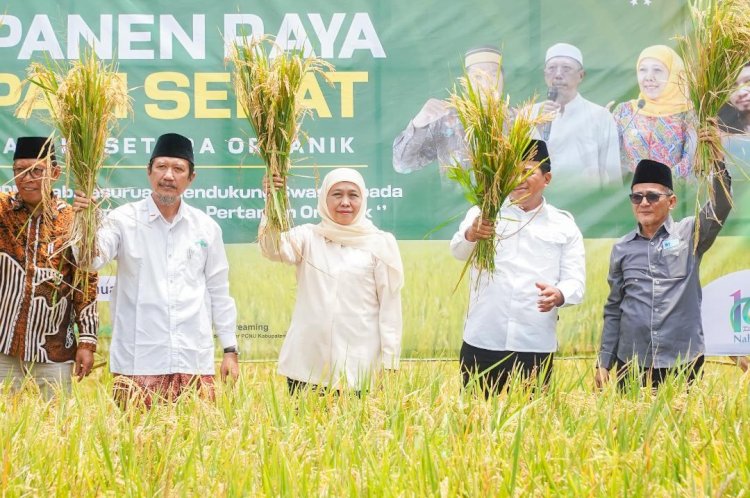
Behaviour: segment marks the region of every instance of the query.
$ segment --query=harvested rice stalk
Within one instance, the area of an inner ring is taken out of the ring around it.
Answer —
[[[717,164],[724,160],[725,154],[718,127],[717,117],[719,110],[727,101],[735,86],[736,78],[750,56],[750,2],[746,0],[692,0],[690,7],[692,28],[686,35],[677,37],[679,51],[684,61],[686,74],[684,84],[686,93],[693,106],[697,120],[697,146],[694,171],[699,183],[696,205],[696,214],[706,201],[713,198],[715,194],[711,178],[717,173]],[[696,222],[696,235],[700,227]],[[695,237],[696,245],[699,237]]]
[[[528,151],[534,129],[537,125],[548,120],[549,116],[536,116],[529,112],[534,102],[528,102],[520,107],[526,111],[514,113],[509,104],[498,92],[484,90],[470,81],[469,77],[462,77],[460,87],[454,89],[449,99],[450,105],[455,108],[466,133],[466,141],[471,167],[465,170],[458,161],[448,171],[448,176],[462,187],[467,200],[480,208],[482,218],[495,221],[501,207],[512,191],[526,179],[531,172],[526,171],[524,158],[535,154],[535,150]],[[486,270],[492,273],[495,268],[495,247],[498,242],[494,236],[490,239],[478,241],[464,269],[462,276],[472,264],[481,272]]]
[[[272,38],[266,36],[248,41],[246,36],[241,43],[235,44],[230,57],[234,66],[233,81],[238,100],[257,138],[258,151],[266,166],[266,173],[270,179],[276,173],[286,180],[291,166],[291,146],[298,137],[302,120],[310,111],[302,106],[299,90],[307,74],[334,70],[330,64],[314,56],[306,57],[299,51],[284,51],[275,46]],[[268,220],[267,228],[278,236],[292,227],[289,212],[290,205],[285,189],[278,189],[270,181],[271,195],[266,204]]]
[[[87,197],[92,198],[97,185],[98,174],[106,157],[105,145],[117,123],[117,112],[130,109],[130,99],[123,81],[117,73],[116,62],[104,63],[98,59],[93,50],[89,50],[78,60],[73,61],[65,66],[50,62],[46,64],[32,63],[28,70],[28,81],[41,89],[39,98],[46,103],[50,111],[50,119],[57,132],[65,141],[65,166],[68,177],[72,177],[74,188],[83,192]],[[96,206],[92,204],[89,208],[76,213],[71,235],[66,247],[76,247],[78,251],[77,260],[78,266],[83,269],[90,268],[96,255],[96,236],[99,224]],[[80,271],[76,278],[84,278]]]

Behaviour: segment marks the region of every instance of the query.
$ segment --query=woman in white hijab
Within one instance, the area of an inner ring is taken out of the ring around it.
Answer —
[[[259,230],[259,241],[262,253],[268,259],[296,265],[298,292],[291,322],[280,353],[278,373],[287,377],[290,393],[305,384],[335,389],[350,388],[359,391],[369,388],[376,372],[383,368],[398,369],[401,348],[402,322],[400,290],[403,284],[403,268],[397,244],[392,234],[379,230],[367,217],[367,193],[362,176],[354,169],[340,168],[330,171],[323,180],[318,199],[319,224],[307,224],[295,227],[282,235],[280,244],[266,231],[264,218]],[[275,179],[275,186],[284,187],[279,179]]]

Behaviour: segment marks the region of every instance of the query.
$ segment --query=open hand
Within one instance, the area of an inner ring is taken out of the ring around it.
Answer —
[[[537,302],[539,312],[548,312],[555,308],[564,304],[564,297],[561,291],[557,288],[549,284],[538,282],[535,284],[538,289],[539,299]]]

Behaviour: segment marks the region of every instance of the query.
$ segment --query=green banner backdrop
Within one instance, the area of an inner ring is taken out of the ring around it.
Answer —
[[[309,77],[303,93],[314,114],[302,125],[306,134],[295,153],[295,176],[289,183],[296,223],[317,222],[315,180],[334,166],[358,167],[368,183],[370,215],[378,226],[395,234],[399,240],[450,239],[467,207],[459,191],[440,176],[437,163],[406,175],[393,170],[392,143],[429,97],[445,98],[456,77],[461,75],[464,50],[481,44],[497,44],[504,52],[505,90],[514,104],[547,92],[543,74],[545,49],[558,41],[576,44],[584,55],[585,77],[579,89],[584,97],[600,105],[637,98],[636,60],[642,48],[655,44],[676,45],[672,37],[685,31],[688,4],[677,0],[623,0],[555,1],[467,0],[460,2],[343,1],[233,2],[115,0],[103,3],[90,0],[6,1],[0,34],[0,183],[9,191],[15,136],[50,133],[43,108],[15,116],[19,104],[33,98],[34,88],[22,85],[26,68],[33,61],[75,59],[86,44],[93,44],[101,59],[115,58],[134,103],[132,113],[122,117],[120,130],[108,143],[109,158],[101,182],[115,205],[149,196],[145,167],[156,137],[165,132],[183,133],[194,141],[198,176],[185,199],[214,217],[223,228],[232,264],[232,288],[240,310],[240,327],[256,357],[273,357],[286,328],[293,299],[291,272],[277,278],[271,264],[258,258],[254,242],[263,201],[259,185],[263,172],[260,159],[254,154],[252,132],[240,112],[230,84],[230,67],[225,60],[226,45],[243,34],[272,34],[281,47],[312,51],[337,67],[328,79]],[[452,294],[461,267],[450,260],[445,242],[401,243],[409,272],[405,297],[405,349],[408,354],[425,356],[453,354],[458,347],[466,301],[463,289]],[[546,198],[573,213],[584,234],[595,271],[589,273],[589,297],[576,316],[563,317],[560,346],[590,350],[595,348],[605,292],[599,288],[605,278],[609,240],[625,233],[634,226],[625,187],[586,188],[576,177],[556,176]],[[747,261],[735,254],[747,252],[748,219],[746,178],[735,172],[738,203],[722,235],[740,238],[713,274],[747,267]],[[681,216],[694,212],[690,182],[680,187]],[[429,287],[437,265],[444,280]],[[73,192],[61,182],[59,194],[71,198]]]

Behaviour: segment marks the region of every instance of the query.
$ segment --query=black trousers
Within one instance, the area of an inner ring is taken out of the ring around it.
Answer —
[[[637,369],[637,374],[640,378],[642,387],[650,387],[655,390],[670,377],[676,376],[682,373],[687,377],[688,386],[701,376],[705,358],[701,355],[690,362],[669,368],[643,368],[632,362],[624,362],[617,357],[614,367],[617,373],[618,387],[622,390],[626,388],[630,378],[633,374],[633,369]]]
[[[476,382],[486,398],[501,392],[507,383],[511,374],[516,371],[524,378],[532,378],[537,379],[542,375],[542,385],[547,386],[551,378],[554,353],[545,353],[502,351],[495,351],[478,348],[467,343],[463,342],[460,354],[461,369],[464,388],[469,388],[472,382]]]
[[[326,396],[330,389],[326,387],[322,387],[318,385],[296,380],[295,379],[287,378],[287,383],[288,391],[290,395],[294,395],[297,393],[309,390],[318,392],[322,396]],[[357,397],[361,397],[361,391],[355,389],[354,393]],[[340,394],[339,390],[335,390],[336,395]]]
[[[296,392],[309,389],[314,390],[320,390],[320,387],[314,384],[311,384],[293,379],[287,377],[287,385],[289,394],[293,396]],[[321,395],[325,392],[321,390]]]

